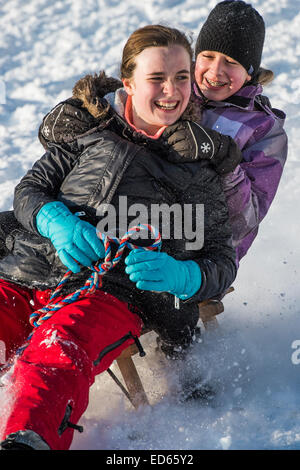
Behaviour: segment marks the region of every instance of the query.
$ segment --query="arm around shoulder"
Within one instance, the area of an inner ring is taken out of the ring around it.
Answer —
[[[58,104],[44,117],[38,133],[39,139],[46,150],[48,149],[48,143],[54,143],[59,144],[68,150],[76,151],[76,140],[80,135],[84,134],[99,125],[107,113],[109,107],[104,97],[107,94],[115,91],[122,86],[122,82],[112,77],[107,77],[103,70],[99,74],[87,75],[76,82],[73,88],[72,97]]]
[[[67,150],[76,151],[76,140],[79,135],[83,134],[96,126],[97,122],[93,116],[84,108],[82,106],[82,102],[78,99],[71,98],[58,104],[44,117],[39,129],[38,136],[41,143],[46,150],[48,150],[51,143],[58,144]]]

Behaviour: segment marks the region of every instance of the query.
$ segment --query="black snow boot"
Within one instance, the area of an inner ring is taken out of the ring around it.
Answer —
[[[0,450],[50,450],[50,448],[46,442],[36,433],[30,430],[23,431],[18,431],[14,433],[9,434],[4,441],[0,442]]]
[[[163,353],[167,359],[172,360],[184,360],[189,350],[190,346],[200,341],[201,331],[200,327],[195,327],[193,334],[190,335],[185,342],[178,344],[164,340],[160,337],[156,337],[157,346],[156,350]]]

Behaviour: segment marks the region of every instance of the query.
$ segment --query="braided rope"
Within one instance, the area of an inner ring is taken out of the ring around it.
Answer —
[[[96,290],[102,286],[102,276],[117,265],[121,259],[126,246],[130,249],[140,248],[148,250],[159,250],[161,246],[161,236],[157,229],[148,224],[140,224],[127,231],[121,239],[114,237],[110,237],[99,232],[97,232],[98,237],[102,240],[105,250],[105,254],[103,262],[99,266],[95,265],[92,273],[83,286],[74,292],[68,295],[64,298],[56,302],[54,300],[58,297],[64,286],[72,275],[72,271],[67,271],[51,296],[47,305],[32,313],[29,318],[30,325],[36,328],[52,317],[53,314],[65,305],[72,303],[88,295],[92,295]],[[134,244],[129,241],[135,234],[142,230],[146,230],[152,233],[154,241],[150,246],[142,247]],[[119,245],[118,249],[113,259],[111,251],[111,242]]]

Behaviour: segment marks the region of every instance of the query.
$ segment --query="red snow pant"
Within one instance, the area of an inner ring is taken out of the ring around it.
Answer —
[[[140,317],[129,310],[127,304],[102,291],[97,292],[62,308],[43,324],[36,329],[28,346],[17,359],[9,381],[9,390],[11,407],[1,440],[11,433],[20,430],[32,430],[39,434],[53,450],[65,450],[70,447],[74,430],[66,425],[66,421],[76,424],[88,406],[89,389],[93,383],[96,375],[106,370],[123,349],[134,342],[134,338],[125,338],[130,331],[134,336],[140,336],[142,325]],[[26,289],[0,279],[0,339],[5,345],[8,354],[12,353],[23,343],[31,329],[28,318],[31,313],[47,303],[50,293]],[[100,363],[94,364],[100,356]]]

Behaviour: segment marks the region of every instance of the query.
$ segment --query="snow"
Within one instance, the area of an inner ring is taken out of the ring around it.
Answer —
[[[219,391],[216,398],[207,404],[195,402],[179,403],[172,391],[176,384],[175,364],[163,361],[155,352],[155,336],[151,334],[141,340],[148,355],[136,360],[152,405],[135,412],[107,373],[99,376],[92,388],[90,404],[80,422],[86,431],[76,435],[71,449],[300,449],[300,369],[298,349],[300,338],[299,269],[300,144],[298,136],[300,121],[299,101],[300,95],[299,61],[300,53],[300,0],[252,0],[252,4],[264,15],[267,31],[262,64],[275,72],[276,80],[264,90],[274,106],[287,112],[286,128],[289,138],[289,157],[276,198],[247,257],[242,261],[234,291],[224,299],[225,312],[219,316],[220,329],[219,333],[203,334],[203,341],[195,346],[194,359],[202,376],[216,385]],[[97,72],[102,68],[117,77],[123,44],[133,30],[148,23],[162,22],[179,27],[196,36],[204,19],[217,2],[213,0],[147,0],[140,2],[133,0],[78,0],[74,1],[20,0],[0,1],[0,66],[1,70],[0,85],[0,210],[11,209],[14,186],[43,151],[37,137],[38,127],[44,114],[58,102],[70,96],[74,82],[84,74]]]

